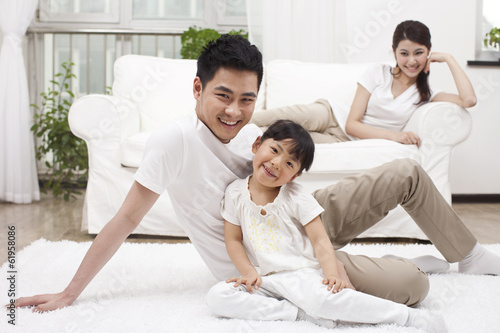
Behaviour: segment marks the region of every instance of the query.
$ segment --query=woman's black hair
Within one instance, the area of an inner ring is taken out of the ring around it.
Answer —
[[[426,46],[430,51],[431,47],[431,35],[427,26],[418,21],[406,20],[408,21],[401,22],[396,28],[393,35],[393,41],[392,46],[394,53],[400,42],[404,40],[408,40]],[[425,73],[422,69],[417,78],[416,84],[420,97],[420,101],[416,104],[419,105],[429,101],[431,94],[428,82],[428,77],[429,73]],[[397,73],[399,74],[402,69]]]
[[[283,119],[275,122],[264,132],[261,138],[261,143],[268,139],[272,139],[278,141],[288,140],[292,141],[290,154],[294,156],[300,163],[300,173],[305,170],[309,170],[313,162],[314,158],[315,145],[309,133],[300,125],[290,120]]]

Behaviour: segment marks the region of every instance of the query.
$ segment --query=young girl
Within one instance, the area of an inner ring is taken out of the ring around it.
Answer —
[[[444,320],[440,317],[387,300],[355,291],[347,276],[339,274],[335,252],[319,216],[323,210],[312,196],[293,180],[310,167],[314,156],[314,143],[305,129],[290,120],[280,120],[270,126],[263,135],[256,140],[252,148],[254,173],[246,178],[237,180],[228,186],[220,209],[225,220],[225,240],[228,254],[241,275],[221,282],[213,287],[208,293],[207,302],[213,312],[219,316],[259,320],[307,320],[322,326],[333,327],[339,322],[366,323],[393,323],[425,329],[430,332],[441,332],[446,330]]]
[[[316,143],[324,143],[348,141],[353,138],[367,139],[372,138],[380,138],[392,140],[404,144],[420,144],[420,139],[415,133],[402,131],[411,116],[419,106],[427,102],[445,101],[454,103],[466,108],[476,105],[476,98],[472,85],[464,72],[453,57],[446,53],[431,53],[431,36],[428,27],[417,21],[404,21],[396,27],[393,37],[393,50],[396,60],[396,66],[376,65],[368,69],[358,82],[358,87],[346,123],[338,123],[336,115],[340,110],[331,107],[329,102],[323,99],[308,105],[297,105],[254,113],[252,121],[260,127],[266,127],[277,119],[293,119],[310,131]],[[453,76],[459,95],[431,90],[428,82],[429,71],[431,62],[446,62]]]

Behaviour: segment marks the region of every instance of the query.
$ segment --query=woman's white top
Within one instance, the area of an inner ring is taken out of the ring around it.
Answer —
[[[392,72],[392,67],[385,64],[379,64],[368,69],[357,82],[369,91],[371,95],[369,99],[366,111],[360,122],[375,127],[398,132],[402,131],[412,115],[418,107],[417,103],[420,101],[420,96],[417,88],[416,83],[407,88],[403,93],[396,97],[394,97],[391,90],[394,78]],[[437,94],[431,88],[431,94],[430,101]]]

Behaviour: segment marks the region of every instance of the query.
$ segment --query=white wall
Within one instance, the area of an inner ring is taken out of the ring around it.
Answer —
[[[452,194],[500,194],[500,67],[488,67],[484,68],[467,66],[467,60],[473,60],[475,56],[476,30],[476,0],[424,0],[420,1],[398,0],[337,0],[337,9],[347,28],[342,33],[342,39],[337,54],[344,56],[341,61],[351,63],[365,62],[394,61],[391,47],[394,28],[402,21],[412,19],[421,21],[431,29],[433,51],[441,51],[451,53],[466,72],[474,85],[478,99],[478,104],[469,110],[473,120],[473,127],[470,137],[456,148],[453,156],[450,173]],[[453,79],[446,65],[442,64],[432,64],[430,80],[431,85],[437,89],[456,93]]]
[[[406,0],[345,0],[345,13],[347,25],[346,38],[347,44],[341,45],[347,62],[365,62],[394,61],[392,50],[392,36],[396,25],[405,20],[418,20],[427,25],[431,31],[433,51],[443,51],[453,54],[459,63],[465,65],[468,60],[474,59],[476,0],[460,0],[460,6],[457,6],[457,0],[422,0],[417,2]],[[455,88],[452,79],[446,66],[432,66],[431,84],[447,90]]]

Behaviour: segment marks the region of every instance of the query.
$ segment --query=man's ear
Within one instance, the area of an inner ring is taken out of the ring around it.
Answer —
[[[288,183],[290,183],[291,182],[302,174],[302,172],[300,172],[298,173],[291,178]]]
[[[203,88],[202,87],[202,83],[199,77],[198,76],[194,79],[193,86],[193,94],[194,98],[198,101],[200,99],[202,92]]]
[[[261,141],[261,136],[259,136],[259,138],[258,136],[252,146],[252,152],[254,155],[257,151],[257,150],[260,146],[262,142]]]

